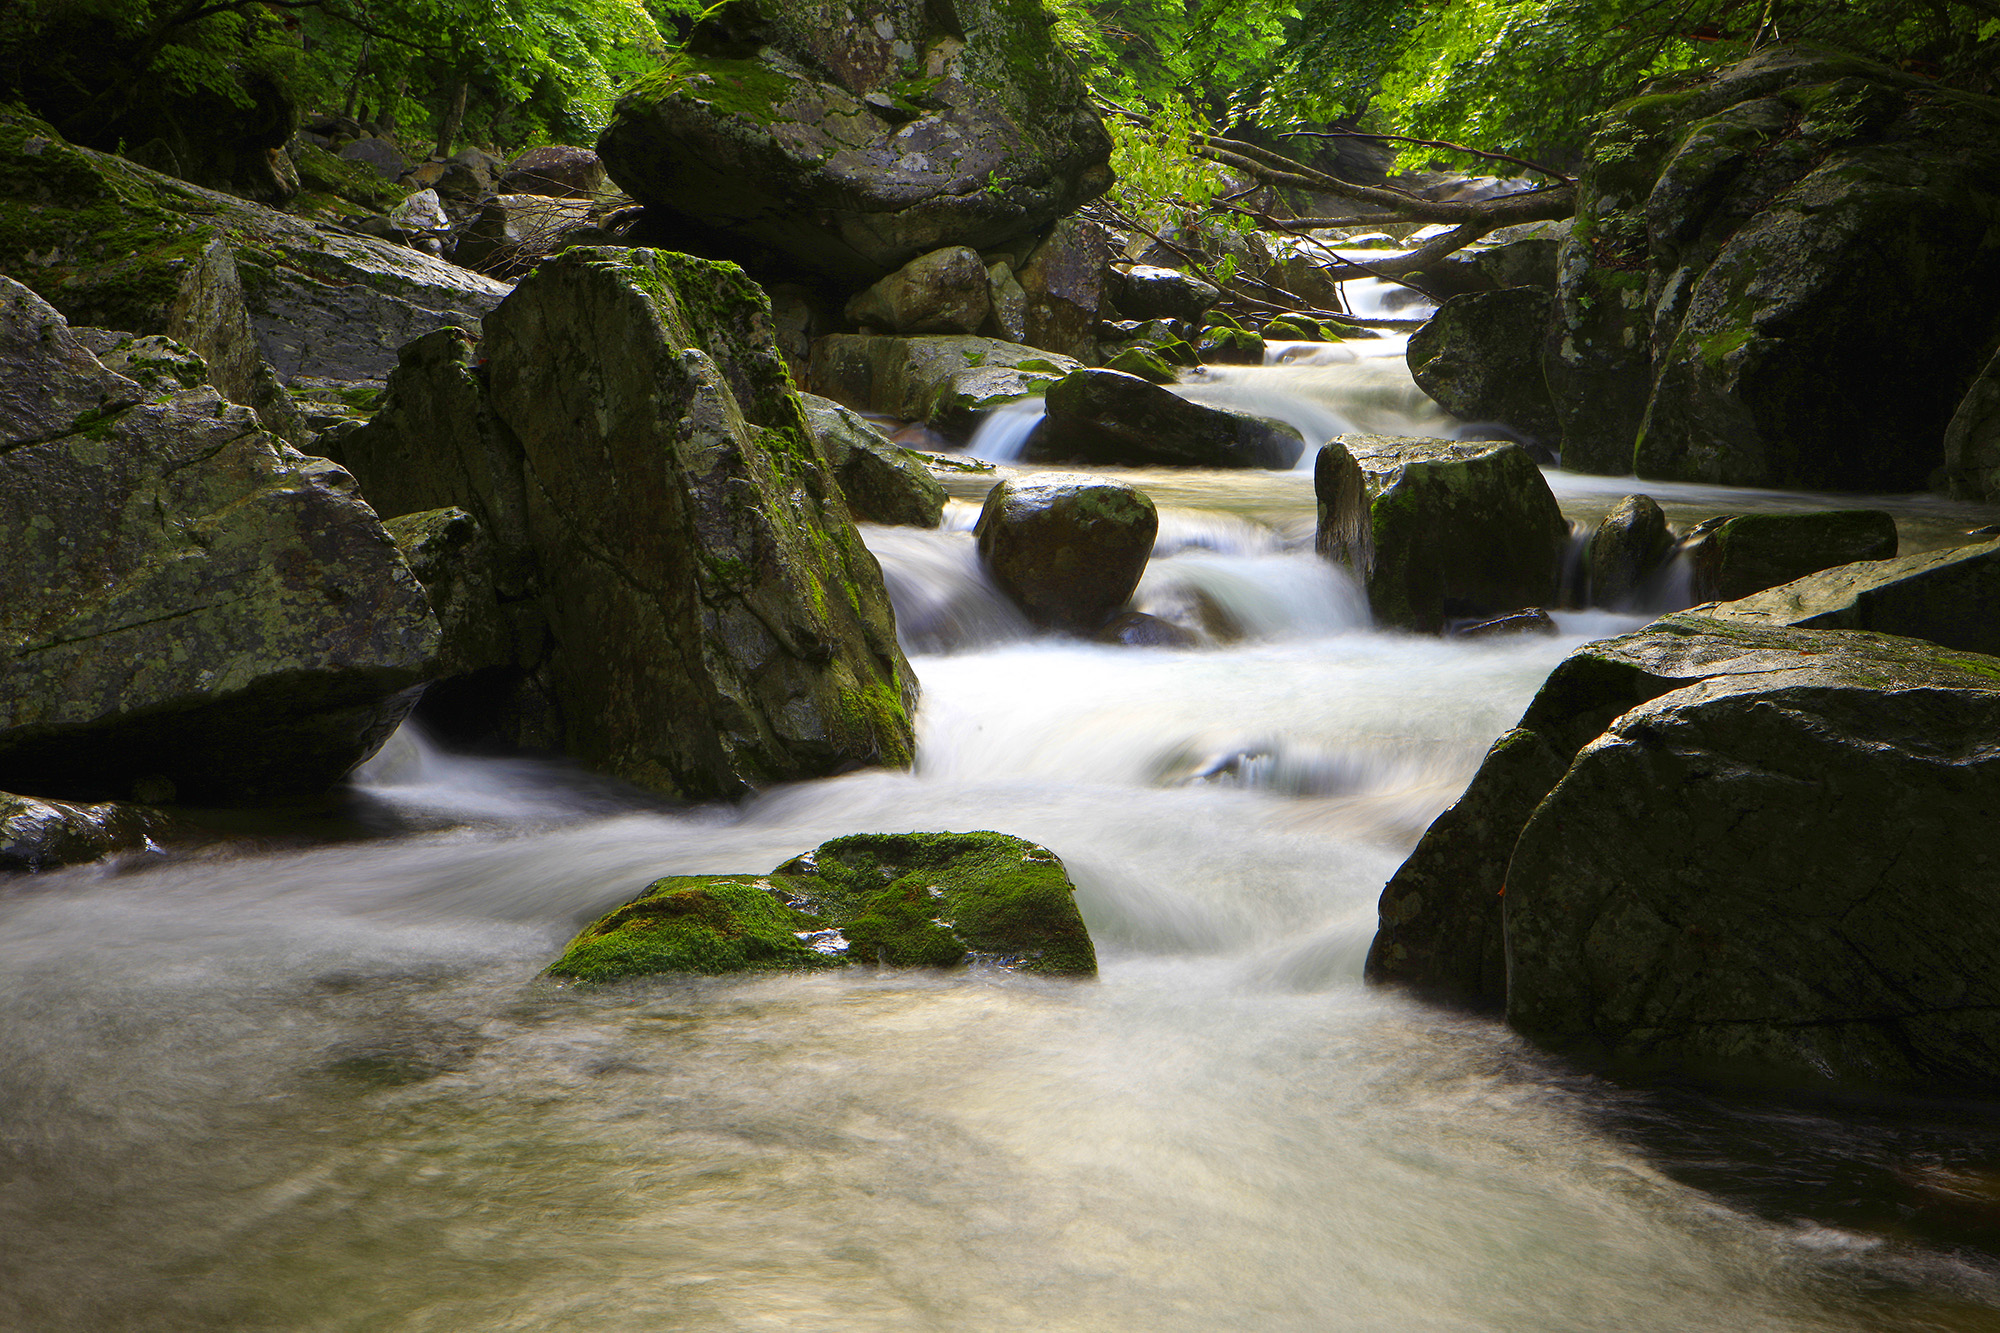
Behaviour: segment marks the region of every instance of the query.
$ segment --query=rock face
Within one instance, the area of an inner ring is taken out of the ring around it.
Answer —
[[[1540,356],[1552,303],[1549,293],[1528,286],[1456,296],[1442,304],[1435,315],[1409,338],[1406,356],[1417,385],[1448,411],[1464,420],[1500,423],[1538,442],[1555,443],[1560,429],[1541,373]]]
[[[993,314],[987,269],[976,250],[958,245],[922,255],[855,296],[846,306],[846,316],[857,323],[904,334],[970,334],[978,332]]]
[[[975,529],[980,557],[1001,589],[1038,625],[1082,635],[1094,634],[1125,606],[1142,577],[1158,528],[1157,511],[1148,496],[1125,484],[1079,474],[1052,473],[998,483],[988,495]]]
[[[376,421],[342,439],[343,457],[386,514],[462,506],[494,537],[501,567],[528,570],[552,643],[548,672],[570,753],[608,773],[676,795],[704,799],[865,763],[907,763],[916,685],[897,645],[878,565],[860,541],[825,460],[812,441],[773,341],[765,297],[734,267],[651,250],[573,248],[543,263],[488,320],[484,369],[464,336],[446,330],[409,348]]]
[[[1670,555],[1673,540],[1664,511],[1647,495],[1626,496],[1601,522],[1592,535],[1588,551],[1591,605],[1618,608],[1631,605],[1644,586]]]
[[[1234,468],[1290,469],[1304,453],[1305,442],[1295,429],[1281,422],[1193,402],[1139,376],[1108,369],[1080,369],[1048,388],[1046,420],[1026,446],[1031,459]]]
[[[986,338],[942,335],[907,337],[828,334],[813,343],[809,375],[812,390],[858,411],[869,411],[904,420],[922,420],[950,435],[969,435],[979,415],[1001,404],[1039,391],[1079,367],[1077,362],[1039,349]]]
[[[1107,293],[1113,306],[1124,318],[1138,320],[1159,318],[1196,321],[1220,299],[1220,289],[1200,277],[1173,269],[1152,265],[1134,264],[1113,266],[1107,274]]]
[[[399,346],[444,324],[474,325],[506,295],[508,286],[400,245],[293,217],[62,141],[47,125],[0,108],[0,268],[34,289],[75,324],[174,336],[207,358],[225,395],[263,408],[226,375],[225,360],[249,376],[260,358],[287,384],[301,376],[344,381],[380,381],[395,365]],[[250,356],[225,358],[190,330],[190,311],[206,310],[197,320],[220,328]]]
[[[1074,70],[1053,45],[1041,7],[1012,0],[962,0],[947,6],[920,0],[872,0],[858,11],[844,0],[737,0],[695,30],[682,54],[627,92],[597,148],[612,176],[648,209],[648,226],[673,228],[686,246],[753,262],[769,260],[858,288],[924,253],[954,244],[986,249],[1045,226],[1109,186],[1109,141]]]
[[[1074,902],[1074,890],[1059,859],[1044,847],[999,833],[856,834],[833,840],[763,876],[671,876],[653,883],[642,897],[602,918],[579,935],[549,972],[565,979],[599,982],[640,975],[813,969],[860,963],[896,966],[954,967],[976,962],[1054,976],[1093,977],[1097,968],[1092,944]]]
[[[1845,564],[1736,600],[1698,608],[1699,612],[1721,620],[1816,629],[1854,629],[1928,640],[1944,647],[2000,656],[2000,539],[1970,546],[1881,560]]]
[[[1452,982],[1490,1003],[1504,998],[1509,1022],[1547,1046],[1623,1065],[1738,1078],[1989,1089],[2000,1086],[1995,874],[1977,844],[2000,799],[2000,757],[1986,741],[2000,721],[2000,662],[1884,635],[1763,628],[1685,614],[1580,650],[1557,669],[1454,809],[1439,820],[1386,890],[1369,975],[1421,985]]]
[[[1896,554],[1898,539],[1893,517],[1881,510],[1836,510],[1797,514],[1757,514],[1732,517],[1707,530],[1691,534],[1687,546],[1696,596],[1704,600],[1733,600],[1823,570],[1857,561],[1884,560]]]
[[[1322,450],[1315,464],[1315,489],[1319,510],[1317,547],[1323,555],[1354,570],[1365,587],[1378,624],[1436,634],[1452,619],[1484,618],[1553,600],[1569,530],[1540,470],[1520,445],[1498,442],[1461,442],[1353,434],[1339,436]]]
[[[876,523],[936,528],[949,495],[914,452],[897,446],[857,414],[828,399],[801,393],[800,400],[809,430],[832,468],[845,500],[856,518]]]
[[[1544,368],[1562,421],[1564,465],[1588,471],[1736,484],[1879,491],[1920,490],[1943,460],[1938,442],[1991,345],[1996,319],[1983,294],[2000,281],[2000,250],[1986,243],[1986,219],[2000,203],[2000,101],[1966,95],[1939,96],[1927,81],[1850,58],[1778,48],[1689,87],[1641,96],[1605,114],[1587,152],[1574,228],[1561,247],[1558,307]],[[1878,335],[1885,317],[1902,326],[1905,311],[1917,327],[1885,346]]]
[[[95,361],[55,310],[19,284],[0,278],[0,554],[11,588],[0,609],[0,784],[14,791],[92,799],[127,796],[139,785],[189,801],[234,802],[321,791],[374,751],[409,708],[430,671],[439,633],[421,590],[348,476],[322,459],[306,458],[260,430],[255,417],[208,389],[151,393]]]

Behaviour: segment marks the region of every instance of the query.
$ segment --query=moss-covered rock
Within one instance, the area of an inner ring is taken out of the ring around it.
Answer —
[[[2000,540],[1886,559],[1844,564],[1738,599],[1695,608],[1699,613],[1729,621],[1819,629],[1854,629],[1928,640],[1945,647],[2000,656]]]
[[[1785,514],[1775,513],[1733,516],[1691,534],[1683,549],[1690,565],[1696,597],[1704,600],[1733,600],[1822,570],[1859,561],[1879,561],[1895,556],[1899,540],[1893,517],[1885,511],[1852,509]]]
[[[1353,434],[1338,436],[1323,449],[1315,464],[1320,553],[1353,569],[1366,590],[1378,624],[1436,634],[1454,619],[1485,617],[1550,602],[1556,592],[1569,529],[1538,467],[1521,446],[1503,442],[1463,442]]]
[[[909,762],[916,683],[900,651],[879,568],[860,540],[825,459],[813,441],[772,338],[767,300],[735,267],[652,250],[573,248],[543,263],[489,320],[481,348],[449,330],[411,345],[374,423],[341,439],[342,455],[382,511],[393,515],[460,505],[495,539],[498,564],[538,601],[553,642],[548,669],[570,753],[598,768],[668,793],[699,798],[736,795],[763,783],[813,776],[857,764]]]
[[[1550,316],[1552,296],[1538,288],[1521,287],[1452,297],[1408,340],[1406,358],[1417,386],[1452,414],[1466,421],[1499,423],[1532,440],[1553,445],[1561,433],[1541,370],[1541,352]]]
[[[307,458],[262,431],[253,415],[205,386],[186,391],[169,382],[153,390],[107,370],[83,348],[56,311],[19,284],[0,278],[0,564],[8,570],[9,595],[0,601],[0,776],[8,790],[93,800],[128,796],[140,784],[193,800],[244,801],[323,790],[374,751],[399,722],[431,670],[439,632],[421,590],[349,477],[324,459]]]
[[[366,213],[386,212],[400,203],[406,192],[365,162],[344,158],[301,137],[295,137],[288,149],[304,189],[340,200]]]
[[[659,879],[642,897],[600,919],[577,937],[549,972],[560,978],[597,982],[658,973],[718,974],[776,970],[809,970],[851,964],[948,968],[974,963],[1058,976],[1094,976],[1095,951],[1074,902],[1074,889],[1059,859],[1046,848],[1001,833],[858,834],[834,839],[762,876],[690,876]]]
[[[1048,473],[1000,482],[988,494],[975,528],[979,555],[998,586],[1038,625],[1084,635],[1096,632],[1126,605],[1143,574],[1158,530],[1157,512],[1149,496],[1121,482],[1080,474]]]
[[[986,249],[1045,226],[1107,187],[1110,143],[1073,68],[1052,43],[1043,11],[1035,0],[963,0],[946,7],[915,0],[872,0],[859,10],[841,0],[737,0],[699,25],[684,50],[625,94],[598,147],[612,176],[649,210],[648,225],[673,227],[685,246],[753,263],[768,259],[854,287],[871,282],[920,254],[954,244]]]
[[[1027,445],[1027,457],[1038,460],[1080,460],[1102,463],[1289,470],[1303,454],[1306,443],[1295,428],[1283,422],[1192,401],[1142,377],[1116,370],[1090,368],[1075,371],[1046,390],[1047,416]]]
[[[1081,367],[1078,361],[1035,348],[981,337],[942,335],[906,337],[830,334],[813,342],[809,382],[812,390],[851,408],[909,421],[924,421],[950,436],[968,436],[980,416],[1001,404],[1044,391],[1048,385]]]
[[[800,395],[807,425],[833,469],[848,506],[857,518],[876,523],[934,528],[939,525],[948,493],[914,452],[896,445],[859,415],[835,402],[809,394]]]

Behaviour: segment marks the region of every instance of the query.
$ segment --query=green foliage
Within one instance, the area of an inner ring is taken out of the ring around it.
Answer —
[[[1115,117],[1108,125],[1113,141],[1112,167],[1117,178],[1110,194],[1113,203],[1149,230],[1164,236],[1186,235],[1194,230],[1244,232],[1252,225],[1248,219],[1213,207],[1215,200],[1238,185],[1223,168],[1193,152],[1194,137],[1211,131],[1197,110],[1177,94],[1168,93],[1145,126]],[[1234,273],[1234,259],[1225,254],[1208,275],[1213,281],[1226,282]]]

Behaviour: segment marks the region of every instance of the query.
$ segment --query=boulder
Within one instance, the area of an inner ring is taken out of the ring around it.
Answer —
[[[1003,260],[991,264],[987,270],[990,311],[989,324],[979,331],[1015,344],[1024,344],[1027,339],[1027,296],[1009,263]]]
[[[1025,297],[1024,321],[1027,344],[1088,363],[1096,359],[1095,329],[1099,321],[1107,269],[1117,252],[1117,241],[1106,227],[1081,216],[1064,217],[1014,272]]]
[[[495,183],[494,192],[501,195],[529,195],[573,199],[591,199],[605,186],[607,172],[596,152],[591,149],[567,145],[547,145],[527,151],[513,161]]]
[[[1530,1038],[1561,1051],[1638,1070],[1732,1079],[1985,1092],[2000,1090],[2000,894],[1985,832],[2000,809],[2000,758],[1986,741],[2000,724],[2000,662],[1915,641],[1848,631],[1776,630],[1683,616],[1580,652],[1579,669],[1559,668],[1529,714],[1550,703],[1574,728],[1606,711],[1617,715],[1584,745],[1520,831],[1506,871],[1507,1020]],[[1619,698],[1636,684],[1652,698],[1635,703]]]
[[[976,334],[993,313],[987,268],[976,250],[956,245],[922,255],[853,297],[844,310],[848,320],[880,330],[906,334]]]
[[[1886,559],[1896,554],[1898,540],[1894,517],[1881,510],[1833,510],[1820,512],[1755,514],[1730,517],[1692,532],[1682,550],[1690,562],[1695,596],[1701,600],[1734,600],[1837,565]]]
[[[337,151],[338,158],[367,166],[386,182],[394,183],[410,169],[410,163],[393,141],[368,134],[344,144]]]
[[[1663,509],[1647,495],[1627,495],[1597,526],[1588,546],[1590,604],[1618,609],[1630,605],[1671,554],[1674,541]]]
[[[1221,292],[1215,285],[1195,275],[1160,266],[1140,264],[1113,265],[1106,274],[1107,292],[1111,303],[1123,318],[1141,320],[1160,318],[1195,322],[1220,300]]]
[[[405,247],[263,208],[61,140],[47,125],[0,107],[0,268],[35,290],[75,324],[173,336],[205,357],[226,394],[246,393],[223,378],[223,357],[174,322],[176,310],[204,306],[208,324],[230,329],[287,384],[297,375],[347,381],[382,380],[394,366],[399,346],[446,323],[474,325],[506,295],[506,285]],[[222,273],[218,243],[235,281]]]
[[[1177,383],[1180,377],[1180,371],[1169,364],[1153,351],[1143,346],[1130,346],[1120,351],[1105,361],[1104,369],[1137,376],[1150,382],[1163,385]]]
[[[907,421],[924,421],[950,435],[969,436],[979,416],[1001,404],[1037,393],[1080,366],[1076,361],[1034,348],[980,337],[941,335],[906,337],[859,335],[830,335],[814,341],[808,381],[813,391],[855,409]]]
[[[1110,369],[1079,369],[1046,390],[1047,418],[1028,443],[1028,457],[1040,460],[1082,459],[1091,462],[1239,468],[1290,469],[1304,452],[1305,444],[1297,430],[1287,424],[1237,411],[1195,403],[1141,377]]]
[[[1042,11],[1005,0],[961,0],[947,7],[916,0],[885,0],[861,23],[837,0],[738,0],[698,25],[681,53],[627,91],[597,147],[613,177],[648,210],[648,225],[668,229],[687,246],[754,263],[767,260],[858,288],[922,254],[953,244],[984,250],[1046,226],[1108,187],[1110,142],[1075,71],[1054,44]]]
[[[1127,604],[1144,572],[1159,525],[1153,501],[1130,485],[1080,474],[1048,473],[1001,481],[990,490],[974,529],[979,555],[995,582],[1036,625],[1082,635],[1094,634]]]
[[[1406,355],[1411,374],[1420,388],[1449,412],[1463,420],[1500,423],[1533,441],[1553,444],[1560,431],[1539,362],[1552,300],[1548,292],[1528,286],[1454,296],[1408,339]]]
[[[854,964],[918,967],[997,966],[1050,976],[1095,976],[1095,951],[1074,902],[1074,889],[1058,857],[1044,847],[996,832],[851,835],[830,841],[764,875],[675,876],[655,881],[639,899],[609,914],[582,932],[548,972],[562,979],[598,982],[659,973],[721,974],[751,971],[808,970]]]
[[[2000,656],[2000,541],[1990,540],[1979,544],[1881,560],[1844,564],[1735,600],[1695,608],[1698,612],[1724,621],[1818,629],[1854,629],[1928,640],[1944,647]]]
[[[0,874],[34,872],[94,861],[118,852],[145,848],[155,836],[165,836],[175,825],[162,812],[143,806],[108,803],[84,805],[0,793]]]
[[[516,277],[570,243],[570,237],[594,224],[590,201],[531,194],[502,194],[483,200],[470,225],[459,235],[452,257],[457,264],[501,277]]]
[[[1553,293],[1557,287],[1558,257],[1562,240],[1570,233],[1570,223],[1566,220],[1558,222],[1542,222],[1501,229],[1489,237],[1490,245],[1473,253],[1472,260],[1478,271],[1497,289],[1531,287]]]
[[[1579,212],[1561,250],[1557,314],[1544,368],[1562,423],[1564,465],[1581,470],[1741,485],[1877,491],[1921,490],[1943,460],[1939,444],[1997,329],[1987,292],[2000,280],[2000,249],[1987,244],[1985,220],[2000,203],[2000,100],[1969,95],[1939,98],[1931,81],[1845,56],[1779,46],[1721,72],[1652,90],[1605,113],[1591,141],[1578,188]],[[1882,344],[1884,320],[1912,332]]]
[[[499,671],[510,681],[542,662],[546,651],[546,627],[540,608],[534,601],[518,595],[503,597],[501,587],[510,580],[493,541],[471,512],[453,507],[400,515],[384,524],[423,589],[441,628],[435,681],[425,698],[426,710],[438,701],[433,697],[448,690],[454,678]]]
[[[652,250],[573,247],[544,262],[489,319],[483,346],[446,331],[411,346],[375,422],[341,439],[343,455],[385,514],[460,506],[494,539],[501,569],[523,570],[549,628],[549,678],[570,754],[605,772],[674,795],[702,800],[867,763],[908,763],[915,684],[898,646],[879,568],[858,537],[826,461],[812,441],[773,340],[765,296],[734,267]]]
[[[1568,525],[1534,460],[1517,444],[1489,441],[1465,442],[1351,434],[1335,437],[1315,460],[1315,492],[1319,508],[1317,548],[1324,556],[1353,569],[1365,589],[1378,624],[1437,634],[1453,619],[1484,618],[1553,602],[1568,541]]]
[[[337,155],[296,135],[287,150],[297,170],[305,196],[293,202],[293,211],[308,211],[315,195],[320,197],[322,207],[330,203],[337,214],[356,208],[364,212],[382,212],[393,208],[403,199],[404,191],[395,184],[393,176],[386,179],[368,163]]]
[[[1201,331],[1194,348],[1203,364],[1224,364],[1263,365],[1265,358],[1265,345],[1262,336],[1247,330],[1229,325],[1214,325]]]
[[[809,430],[832,468],[842,494],[856,518],[877,523],[937,528],[949,495],[914,452],[897,446],[867,421],[843,406],[812,394],[799,395]]]
[[[58,312],[19,284],[0,278],[0,554],[15,592],[0,607],[0,783],[12,791],[94,800],[145,790],[203,802],[251,801],[322,791],[373,752],[403,717],[432,668],[439,630],[416,581],[347,475],[325,460],[306,458],[263,431],[248,410],[228,404],[211,388],[151,391],[104,368],[78,341]]]
[[[2000,499],[2000,351],[1996,351],[1967,388],[1948,425],[1945,437],[1945,484],[1955,497],[1991,502]]]

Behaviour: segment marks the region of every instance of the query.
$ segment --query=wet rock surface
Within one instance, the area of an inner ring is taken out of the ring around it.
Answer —
[[[813,391],[857,411],[867,411],[902,420],[924,421],[953,436],[969,436],[978,416],[1004,403],[1039,392],[1080,366],[1078,362],[1040,349],[981,337],[942,335],[900,337],[834,334],[814,341],[808,382]]]
[[[675,876],[656,881],[643,896],[586,928],[548,971],[559,978],[599,982],[663,973],[717,974],[750,971],[807,970],[855,964],[948,968],[978,963],[1055,976],[1089,977],[1097,972],[1093,946],[1074,903],[1074,889],[1059,859],[1046,848],[1005,834],[977,832],[855,835],[834,839],[764,875]]]
[[[1535,441],[1553,443],[1560,435],[1559,425],[1542,376],[1540,360],[1552,299],[1548,292],[1528,286],[1515,289],[1455,296],[1443,304],[1434,316],[1410,337],[1407,350],[1408,365],[1419,387],[1452,414],[1468,421],[1500,423]]]
[[[1284,470],[1293,466],[1304,452],[1305,442],[1290,425],[1249,414],[1192,402],[1142,377],[1108,369],[1080,369],[1046,390],[1047,416],[1027,446],[1029,458],[1053,461],[1076,459],[1090,462]]]
[[[1150,498],[1127,484],[1081,474],[1051,473],[999,482],[988,495],[975,528],[980,557],[998,585],[1036,625],[1082,635],[1095,633],[1126,605],[1143,574],[1158,530],[1157,512]]]
[[[1704,600],[1733,600],[1826,569],[1858,561],[1884,560],[1896,554],[1898,539],[1894,518],[1884,511],[1856,509],[1787,514],[1755,514],[1730,517],[1692,533],[1682,547],[1690,562],[1696,596]]]
[[[1593,531],[1588,550],[1590,605],[1617,608],[1631,605],[1669,557],[1674,543],[1663,509],[1647,495],[1624,497]]]

